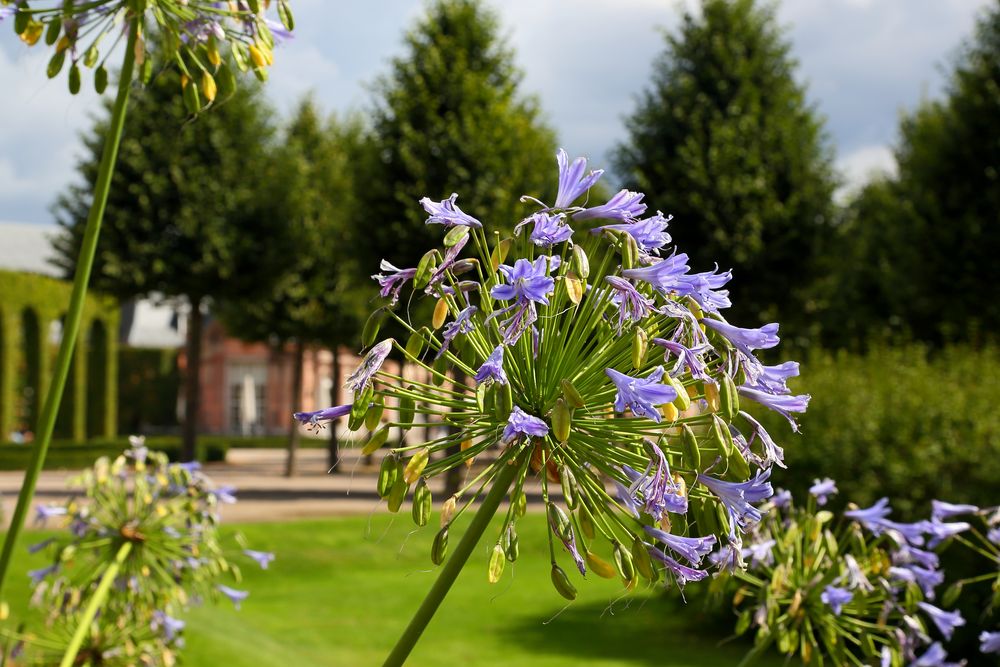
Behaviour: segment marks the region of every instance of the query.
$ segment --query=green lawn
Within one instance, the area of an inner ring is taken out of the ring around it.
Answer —
[[[379,665],[436,575],[428,556],[432,527],[410,534],[413,527],[407,514],[392,517],[380,512],[370,520],[360,517],[227,527],[241,530],[254,548],[276,551],[277,559],[266,573],[248,563],[241,586],[253,592],[239,613],[225,600],[196,609],[190,614],[184,660],[187,665],[241,667],[282,666]],[[592,577],[577,583],[580,598],[567,608],[548,582],[548,558],[542,516],[530,516],[522,521],[521,556],[513,568],[509,564],[502,582],[491,587],[486,580],[487,547],[480,549],[456,584],[407,664],[418,666],[517,665],[560,666],[594,665],[721,666],[738,664],[747,645],[735,642],[719,646],[724,637],[703,615],[697,599],[685,606],[652,591],[622,597],[620,584]],[[10,589],[12,603],[26,590],[24,570],[44,564],[27,555],[16,563],[17,586]],[[756,664],[781,665],[777,657]]]

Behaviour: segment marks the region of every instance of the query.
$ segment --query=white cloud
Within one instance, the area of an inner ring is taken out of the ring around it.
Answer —
[[[891,148],[886,144],[866,146],[855,150],[845,155],[836,161],[836,167],[843,179],[843,184],[837,194],[837,200],[843,201],[865,184],[878,176],[895,176],[897,169],[897,164]]]

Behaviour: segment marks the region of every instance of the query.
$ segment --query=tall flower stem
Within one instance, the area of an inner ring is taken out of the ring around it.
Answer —
[[[26,514],[33,499],[37,480],[44,463],[52,436],[79,331],[83,308],[95,255],[99,232],[108,197],[124,123],[126,109],[135,63],[135,49],[140,23],[138,17],[132,16],[128,24],[128,39],[110,125],[104,146],[90,210],[76,267],[72,292],[53,374],[39,419],[36,440],[20,491],[10,527],[5,537],[0,562],[0,600],[13,552],[24,524]]]
[[[496,512],[521,467],[516,458],[504,464],[493,481],[491,488],[452,555],[444,565],[437,579],[384,663],[384,667],[397,667],[402,666],[466,563]]]
[[[60,663],[60,667],[70,667],[74,664],[83,641],[93,621],[101,607],[105,604],[109,590],[132,547],[132,542],[125,542],[120,547],[114,561],[110,563],[101,578],[97,588],[88,604]]]

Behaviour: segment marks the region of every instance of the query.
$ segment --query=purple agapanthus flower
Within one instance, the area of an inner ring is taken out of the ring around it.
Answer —
[[[708,372],[704,361],[701,356],[708,346],[701,346],[690,348],[673,340],[658,338],[652,338],[650,342],[664,348],[664,362],[669,361],[671,353],[678,358],[669,374],[675,377],[681,373],[682,367],[687,367],[693,378],[714,382]]]
[[[626,465],[621,466],[623,471],[632,483],[627,490],[629,496],[637,499],[641,495],[645,512],[659,522],[665,511],[680,514],[687,513],[688,500],[680,483],[672,476],[667,459],[660,448],[654,443],[647,441],[647,445],[653,454],[645,471],[641,473]]]
[[[823,507],[827,502],[829,497],[838,493],[835,481],[829,478],[822,479],[824,480],[815,479],[813,485],[809,488],[809,493],[815,497],[818,505]]]
[[[379,283],[380,289],[379,293],[382,298],[391,298],[391,304],[394,305],[398,302],[400,292],[405,283],[413,279],[416,273],[417,268],[401,269],[396,267],[388,261],[383,259],[380,264],[380,270],[383,273],[372,275],[371,278]]]
[[[704,557],[713,551],[717,540],[716,535],[710,535],[703,537],[686,537],[672,534],[650,526],[643,526],[648,535],[662,543],[672,551],[685,559],[694,566],[700,566]]]
[[[947,611],[922,601],[916,603],[930,618],[946,640],[950,640],[954,632],[955,628],[965,625],[966,621],[958,611]]]
[[[759,328],[741,328],[713,318],[704,318],[700,321],[710,328],[716,331],[729,341],[738,349],[748,356],[752,356],[752,350],[769,349],[778,345],[780,341],[778,334],[779,324],[775,323],[767,324]]]
[[[947,653],[943,647],[939,642],[935,642],[929,647],[925,653],[915,659],[908,667],[963,667],[964,662],[947,662]]]
[[[168,643],[174,642],[185,627],[185,622],[179,619],[174,618],[162,611],[154,611],[153,618],[151,624],[151,629],[155,631],[161,630],[164,638]]]
[[[16,13],[16,7],[12,6],[0,6],[0,22]]]
[[[544,437],[549,431],[548,425],[540,418],[527,414],[519,406],[514,406],[502,435],[502,442],[509,443],[522,436]]]
[[[552,513],[549,513],[548,518],[553,533],[558,536],[564,547],[573,559],[576,566],[582,575],[586,575],[586,563],[579,551],[576,545],[575,536],[570,529],[566,535],[561,535],[554,521]]]
[[[852,554],[844,554],[842,558],[848,571],[839,579],[850,589],[858,589],[866,593],[874,590],[874,586],[870,582],[857,561]]]
[[[647,266],[622,270],[622,274],[626,279],[647,282],[659,291],[664,293],[677,290],[679,279],[689,271],[687,253],[678,253]]]
[[[776,540],[772,539],[755,542],[744,548],[742,556],[750,559],[750,570],[762,566],[770,566],[774,561],[773,547],[776,545]]]
[[[901,544],[892,555],[893,563],[906,565],[915,564],[921,567],[929,569],[938,569],[940,560],[939,557],[935,552],[920,548],[907,544]]]
[[[660,383],[665,372],[663,366],[658,366],[644,378],[635,378],[624,374],[610,368],[604,370],[617,388],[617,393],[614,407],[616,412],[623,413],[627,406],[636,417],[647,417],[658,423],[662,420],[662,416],[656,406],[671,402],[678,396],[672,385]]]
[[[28,575],[34,585],[38,585],[44,579],[50,575],[55,573],[59,568],[59,564],[54,564],[47,567],[31,570],[28,571]]]
[[[720,289],[732,279],[732,274],[730,270],[719,272],[718,267],[713,271],[679,276],[675,289],[679,294],[692,297],[705,312],[716,313],[732,305],[728,290]]]
[[[996,545],[1000,546],[1000,526],[989,529],[987,533],[987,539],[992,543]]]
[[[478,220],[462,211],[455,202],[458,195],[454,192],[449,198],[435,203],[427,197],[421,198],[420,203],[430,216],[425,224],[441,224],[448,227],[457,226],[465,226],[477,228],[481,228],[482,224]]]
[[[425,294],[432,295],[438,294],[446,287],[451,290],[450,286],[441,286],[444,280],[448,271],[453,269],[458,263],[458,256],[470,240],[467,234],[451,246],[447,248],[443,256],[440,264],[436,266],[425,288]]]
[[[966,522],[944,522],[936,520],[923,522],[923,528],[930,538],[927,545],[930,548],[934,548],[947,539],[970,529],[971,525]]]
[[[875,504],[868,508],[844,511],[844,516],[855,520],[861,523],[867,527],[877,521],[885,519],[891,514],[891,509],[889,506],[889,501],[887,497],[882,497]]]
[[[792,501],[792,495],[790,491],[786,489],[778,489],[770,501],[776,508],[783,509],[789,506]]]
[[[474,378],[477,384],[490,380],[498,383],[504,385],[508,384],[508,379],[506,374],[503,369],[503,365],[504,345],[498,345],[478,370]]]
[[[558,268],[560,261],[558,257],[544,255],[537,258],[532,262],[526,259],[518,259],[513,267],[506,265],[500,265],[497,270],[505,279],[507,283],[494,286],[491,291],[491,297],[504,301],[515,299],[519,302],[535,302],[545,305],[549,305],[548,296],[554,289],[554,279],[548,274],[553,270]]]
[[[372,378],[380,369],[392,348],[394,340],[389,338],[373,346],[365,356],[358,367],[347,379],[344,386],[355,392],[361,392],[368,386]]]
[[[978,506],[970,504],[955,504],[934,499],[932,502],[932,519],[938,521],[957,516],[972,514],[977,513],[980,509]]]
[[[788,379],[799,375],[799,363],[794,361],[788,361],[781,364],[772,366],[761,366],[762,373],[753,384],[749,384],[745,386],[772,394],[787,394],[791,393],[787,385]]]
[[[832,585],[828,585],[821,594],[820,598],[823,603],[830,607],[835,616],[840,616],[843,606],[851,601],[853,597],[853,593],[847,589]]]
[[[985,654],[992,653],[1000,653],[1000,632],[992,632],[984,631],[979,635],[980,645],[980,651]]]
[[[782,468],[787,468],[783,459],[783,448],[777,445],[761,424],[754,418],[746,412],[740,411],[740,415],[749,423],[752,431],[752,435],[748,444],[752,446],[755,439],[760,439],[763,453],[761,459],[764,466],[771,464],[777,465]]]
[[[242,602],[249,596],[249,592],[235,589],[222,584],[217,584],[216,589],[228,598],[230,599],[236,609],[239,610]]]
[[[237,490],[233,485],[223,485],[209,492],[217,499],[218,502],[225,504],[235,504],[237,500],[236,494]]]
[[[642,201],[645,194],[622,189],[603,205],[588,208],[573,214],[574,219],[580,220],[591,219],[611,219],[623,221],[629,221],[634,220],[643,214],[647,207]]]
[[[647,548],[650,555],[665,565],[668,570],[672,573],[678,586],[682,587],[687,583],[693,581],[700,581],[708,576],[708,571],[697,569],[683,565],[679,562],[665,553],[665,551],[647,544]]]
[[[298,412],[293,414],[293,418],[304,424],[311,425],[318,425],[322,422],[332,421],[347,415],[351,412],[352,405],[348,404],[346,405],[334,406],[315,411],[307,412]]]
[[[654,306],[654,301],[643,295],[628,281],[617,276],[605,276],[605,280],[615,291],[611,298],[613,304],[617,305],[619,309],[619,319],[618,326],[619,332],[626,321],[637,322],[643,319],[651,312]]]
[[[190,474],[194,474],[200,471],[202,467],[200,462],[196,461],[190,461],[188,462],[184,462],[172,464],[175,467],[184,470]],[[296,413],[299,414],[304,414],[302,413]]]
[[[582,157],[576,158],[570,165],[568,156],[565,150],[560,149],[557,153],[557,161],[559,169],[558,190],[554,208],[566,208],[572,205],[576,200],[590,189],[600,178],[605,170],[594,170],[584,176],[587,163],[586,159]]]
[[[740,396],[754,401],[785,417],[795,432],[799,432],[799,426],[791,413],[804,413],[807,409],[811,396],[807,394],[795,395],[775,395],[741,385],[738,389]]]
[[[269,564],[275,559],[275,554],[270,552],[266,552],[249,549],[244,549],[243,554],[257,562],[260,567],[265,570],[268,569]]]
[[[616,496],[623,506],[624,509],[635,518],[640,518],[641,505],[626,486],[616,479],[612,478],[613,484],[616,490]]]
[[[920,587],[928,599],[934,599],[935,595],[935,589],[944,582],[944,573],[939,570],[920,567],[913,565],[903,567],[891,566],[889,569],[889,575],[892,579],[915,584]]]
[[[444,328],[442,335],[443,343],[435,357],[436,359],[443,355],[449,347],[451,342],[460,334],[467,334],[474,330],[474,324],[470,318],[479,310],[476,306],[469,305],[458,313],[455,319]]]
[[[38,504],[35,509],[36,509],[35,519],[34,521],[35,525],[43,525],[50,519],[62,517],[66,516],[68,512],[65,506],[54,506]]]
[[[575,231],[565,222],[565,215],[561,213],[553,215],[545,212],[538,212],[525,219],[515,227],[514,231],[517,235],[521,228],[528,224],[533,224],[533,229],[528,237],[536,246],[549,247],[568,241]]]
[[[729,482],[704,474],[699,474],[696,479],[703,484],[721,500],[729,515],[733,525],[738,526],[745,531],[750,525],[759,522],[762,515],[759,509],[753,505],[773,496],[773,489],[769,481],[771,469],[759,470],[754,477],[744,482]]]
[[[671,236],[665,231],[671,219],[670,217],[665,218],[660,211],[654,216],[641,220],[636,220],[623,223],[602,226],[592,229],[593,233],[598,233],[605,230],[615,230],[629,234],[635,241],[641,252],[656,254],[667,244],[671,241]]]

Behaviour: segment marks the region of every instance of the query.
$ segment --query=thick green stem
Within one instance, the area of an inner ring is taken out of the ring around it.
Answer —
[[[452,555],[444,565],[438,577],[385,662],[383,667],[399,667],[404,663],[472,553],[493,517],[520,469],[516,459],[504,464],[492,482],[491,488]]]
[[[99,232],[105,209],[121,137],[135,60],[135,48],[139,27],[138,17],[132,17],[129,23],[129,34],[117,94],[100,164],[92,202],[75,271],[72,293],[66,316],[54,371],[43,406],[36,431],[37,436],[9,529],[5,537],[0,562],[0,600],[13,553],[29,507],[33,499],[38,476],[43,466],[54,428],[78,335],[87,288],[94,260]]]
[[[124,542],[119,550],[114,561],[110,563],[101,578],[97,588],[88,604],[60,663],[60,667],[69,667],[74,665],[78,653],[96,615],[105,603],[111,586],[117,576],[122,564],[130,553],[132,546],[132,542]]]

